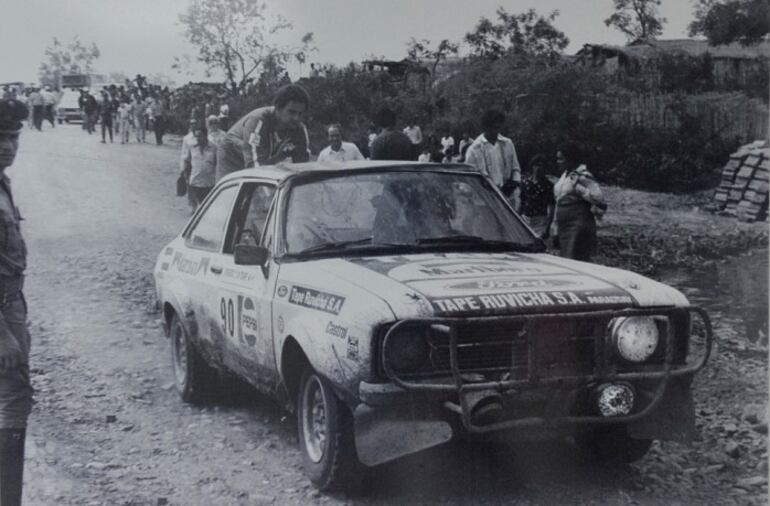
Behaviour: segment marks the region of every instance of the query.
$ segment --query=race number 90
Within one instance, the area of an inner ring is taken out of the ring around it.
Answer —
[[[234,304],[232,299],[226,299],[223,297],[220,302],[220,313],[222,324],[224,331],[230,335],[231,337],[234,336],[234,330],[235,325],[234,318],[235,317],[234,310]]]

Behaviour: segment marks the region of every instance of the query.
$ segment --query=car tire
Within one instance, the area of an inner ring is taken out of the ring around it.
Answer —
[[[352,414],[345,404],[340,401],[326,379],[308,367],[304,372],[300,381],[297,406],[298,434],[305,472],[315,487],[322,491],[337,491],[344,490],[348,492],[363,493],[368,485],[368,469],[358,460],[354,444]]]
[[[178,316],[174,313],[170,325],[171,357],[176,388],[182,400],[189,403],[201,403],[215,378],[214,371],[208,366],[200,355],[184,326]]]
[[[595,429],[586,433],[574,436],[575,442],[581,457],[592,463],[602,465],[611,465],[626,464],[638,461],[646,455],[654,441],[650,439],[638,439],[630,437],[627,433],[625,425],[616,427],[606,427]]]

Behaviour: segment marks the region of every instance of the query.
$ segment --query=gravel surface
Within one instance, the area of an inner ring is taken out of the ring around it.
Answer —
[[[767,504],[767,350],[761,343],[748,343],[727,319],[715,321],[720,339],[711,363],[695,382],[699,437],[692,446],[658,442],[638,464],[607,469],[584,466],[565,444],[452,444],[396,461],[377,470],[371,494],[365,497],[327,496],[314,491],[302,474],[293,417],[246,387],[234,385],[230,393],[199,408],[181,403],[173,387],[169,347],[153,304],[152,266],[159,249],[180,229],[189,214],[186,201],[172,196],[178,168],[176,146],[101,144],[97,136],[88,136],[77,126],[62,126],[42,132],[24,131],[17,163],[10,169],[30,251],[27,288],[33,344],[32,371],[37,400],[30,424],[25,491],[27,505],[164,505],[359,504],[629,504]],[[713,216],[691,207],[681,210],[664,197],[612,189],[617,211],[602,230],[604,241],[625,241],[627,251],[634,253],[631,241],[638,232],[657,237],[665,231],[666,222],[649,222],[689,214],[690,233],[711,236]],[[634,254],[622,255],[622,247],[610,260],[634,265]],[[623,212],[635,223],[623,227]],[[636,216],[649,207],[651,216]]]

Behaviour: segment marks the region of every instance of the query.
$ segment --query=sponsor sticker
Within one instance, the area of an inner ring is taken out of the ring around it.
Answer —
[[[341,325],[338,325],[330,321],[327,325],[325,330],[326,334],[339,338],[344,340],[348,333],[348,328]]]
[[[526,289],[530,290],[549,289],[573,285],[576,283],[572,280],[549,278],[499,278],[485,279],[456,283],[446,285],[446,289],[465,290],[501,290]]]
[[[280,297],[282,298],[286,296],[288,292],[288,290],[286,286],[284,285],[282,285],[278,287],[277,292],[278,297]]]
[[[279,331],[279,332],[283,333],[285,328],[285,324],[284,320],[282,316],[279,316],[277,320],[277,327]]]
[[[241,316],[240,327],[244,341],[250,346],[255,346],[259,330],[257,308],[253,299],[244,296],[241,300]]]
[[[179,272],[189,274],[193,276],[197,276],[202,273],[203,276],[205,276],[211,258],[206,257],[196,260],[185,257],[182,252],[177,252],[174,257],[171,263],[171,269],[175,269]]]
[[[553,306],[576,306],[594,304],[632,304],[633,300],[631,296],[619,294],[597,294],[569,291],[555,291],[551,292],[514,292],[473,296],[438,298],[430,299],[437,312],[448,313],[481,312],[485,313],[520,308],[544,307]]]
[[[357,337],[352,336],[348,336],[347,343],[347,358],[351,360],[357,361],[359,358],[359,341]]]
[[[340,296],[296,285],[291,287],[291,291],[289,295],[289,302],[293,304],[337,315],[339,314],[344,304],[345,298]]]

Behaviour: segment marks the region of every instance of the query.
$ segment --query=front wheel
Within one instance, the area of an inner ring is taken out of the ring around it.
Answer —
[[[320,490],[325,491],[345,489],[350,490],[365,483],[366,468],[359,462],[355,450],[352,415],[347,407],[339,400],[328,382],[309,367],[302,375],[297,403],[298,433],[305,471],[314,485]]]
[[[639,460],[644,457],[651,447],[653,440],[649,439],[636,439],[629,436],[624,426],[606,427],[595,429],[589,432],[575,436],[575,443],[582,457],[595,464],[604,465],[628,464]]]
[[[203,400],[206,391],[209,387],[214,375],[212,370],[204,361],[196,349],[179,317],[175,314],[172,318],[170,326],[170,332],[172,363],[177,391],[184,402],[197,403]]]

